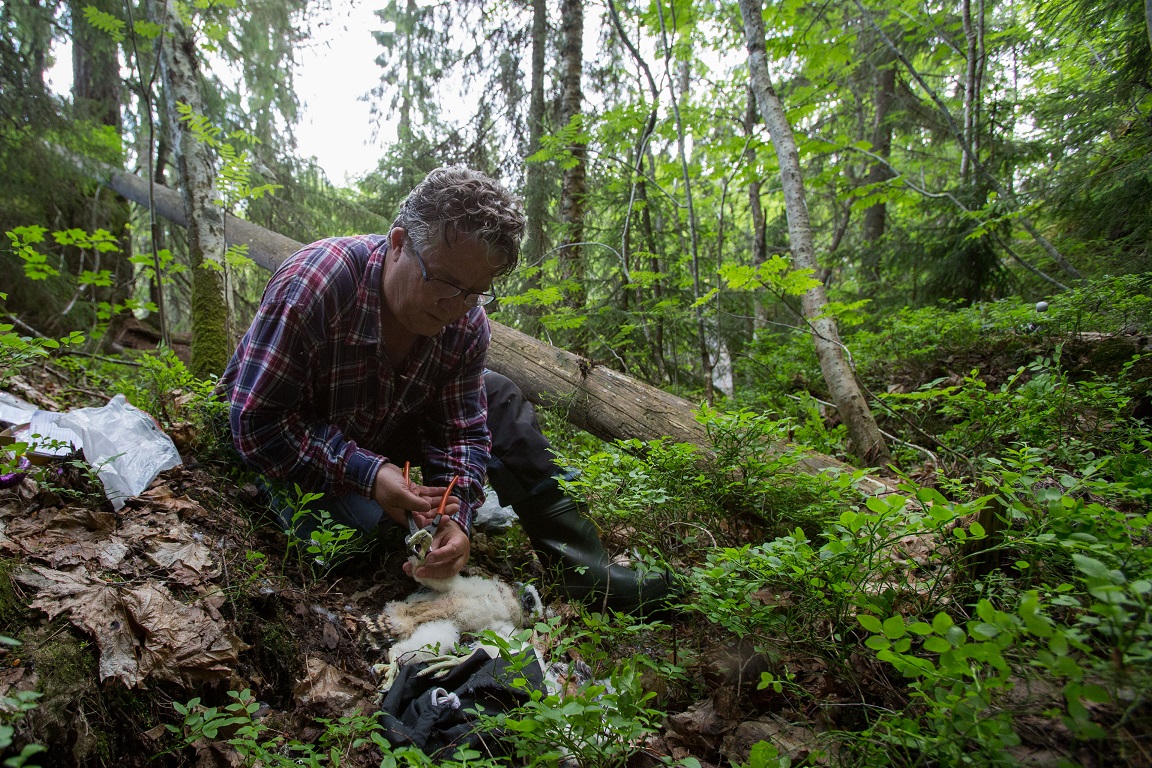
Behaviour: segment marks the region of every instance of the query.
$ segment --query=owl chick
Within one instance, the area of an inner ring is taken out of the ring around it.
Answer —
[[[427,661],[449,652],[459,643],[462,634],[491,630],[507,638],[543,615],[543,605],[535,588],[530,585],[519,585],[515,588],[496,579],[458,575],[449,579],[420,581],[428,588],[415,593],[404,600],[388,603],[376,624],[385,623],[396,640],[389,652],[390,662],[400,664]]]

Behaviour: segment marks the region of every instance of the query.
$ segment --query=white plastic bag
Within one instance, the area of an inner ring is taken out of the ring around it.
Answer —
[[[159,428],[148,414],[128,403],[122,394],[118,394],[103,407],[78,409],[62,415],[58,422],[60,426],[70,428],[81,436],[85,461],[96,469],[108,497],[117,511],[123,507],[125,499],[141,494],[160,472],[180,464],[181,458],[171,439]]]
[[[498,533],[509,528],[517,518],[515,513],[510,506],[501,506],[494,491],[490,488],[485,487],[486,499],[482,506],[476,510],[473,522],[474,530],[487,533]]]

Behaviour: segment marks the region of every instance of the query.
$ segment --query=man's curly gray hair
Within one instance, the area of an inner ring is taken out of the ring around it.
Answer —
[[[518,261],[520,246],[526,226],[521,202],[497,182],[484,174],[462,166],[449,166],[435,169],[411,191],[401,206],[393,227],[403,227],[419,252],[441,243],[450,245],[450,237],[468,236],[487,246],[489,256],[495,266],[499,260],[498,276],[513,271]]]

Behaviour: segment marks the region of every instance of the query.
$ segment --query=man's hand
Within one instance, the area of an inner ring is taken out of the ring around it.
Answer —
[[[391,463],[386,463],[379,469],[374,482],[373,491],[374,499],[391,519],[407,530],[407,511],[413,512],[420,527],[430,523],[446,490],[444,487],[432,487],[406,483],[402,469]],[[459,507],[459,503],[454,497],[450,497],[445,509],[445,514],[454,514]]]
[[[455,521],[447,517],[443,517],[435,533],[432,546],[423,565],[413,570],[412,562],[404,562],[403,569],[407,575],[422,578],[448,578],[459,573],[467,562],[470,554],[470,541],[467,535]]]

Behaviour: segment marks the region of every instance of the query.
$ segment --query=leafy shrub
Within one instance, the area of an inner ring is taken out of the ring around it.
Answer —
[[[915,424],[920,432],[936,432],[936,442],[951,455],[967,461],[996,455],[1016,444],[1044,447],[1055,461],[1065,466],[1081,465],[1152,436],[1148,426],[1130,415],[1131,373],[1137,360],[1129,361],[1119,378],[1096,376],[1074,382],[1061,366],[1058,347],[1055,355],[1040,358],[1020,369],[997,388],[990,387],[974,369],[959,385],[943,385],[943,380],[932,381],[910,394],[892,393],[880,396],[887,406]]]
[[[64,347],[82,344],[85,340],[84,334],[73,332],[61,339],[40,338],[21,335],[15,332],[15,326],[8,323],[0,323],[0,387],[4,387],[12,377],[19,374],[21,370],[49,357],[52,351]],[[0,292],[0,300],[7,299],[7,294]]]
[[[286,768],[303,765],[316,766],[340,766],[351,752],[382,742],[378,733],[381,727],[372,716],[356,716],[316,720],[322,727],[317,743],[304,742],[273,730],[259,717],[261,706],[250,690],[227,692],[232,702],[222,707],[204,706],[198,696],[185,704],[173,701],[173,709],[184,719],[181,726],[167,725],[167,729],[180,737],[180,747],[189,746],[202,739],[210,741],[222,740],[237,751],[245,766],[282,766]]]
[[[523,687],[529,695],[527,703],[506,713],[481,719],[482,728],[503,732],[512,754],[525,766],[553,766],[573,761],[577,764],[594,768],[613,768],[627,763],[630,757],[639,752],[646,736],[655,732],[663,713],[648,706],[656,694],[643,688],[640,671],[651,662],[642,656],[617,662],[604,681],[591,681],[577,687],[566,686],[560,692],[531,690],[526,678],[514,678],[511,684]],[[529,629],[509,640],[490,632],[485,632],[485,639],[498,647],[501,656],[513,666],[537,662],[530,643],[532,633]],[[605,639],[600,633],[613,634],[617,629],[593,618],[585,630],[579,630],[566,638],[554,652],[560,659],[565,656],[564,649],[577,647],[585,651]],[[538,625],[537,631],[551,633],[558,629],[554,621]],[[683,670],[668,670],[681,675]]]
[[[834,658],[840,656],[855,625],[854,612],[871,606],[934,605],[943,599],[944,570],[940,567],[948,548],[941,545],[926,553],[921,563],[901,554],[899,544],[910,536],[947,542],[956,538],[948,533],[959,518],[979,508],[977,504],[953,504],[931,489],[903,487],[916,495],[917,504],[908,504],[905,496],[869,497],[862,504],[852,503],[818,535],[823,544],[814,543],[801,529],[764,544],[720,549],[710,555],[706,566],[694,570],[695,599],[690,607],[708,620],[740,638],[810,646]],[[842,474],[835,480],[834,490],[847,502],[852,482],[861,475]],[[984,535],[978,524],[972,522],[970,529],[974,536]],[[748,599],[758,593],[766,599]]]
[[[574,471],[561,484],[567,492],[589,503],[593,515],[606,529],[627,525],[630,541],[668,549],[657,535],[673,526],[678,529],[675,538],[682,544],[715,543],[736,533],[730,519],[735,513],[748,522],[783,532],[799,525],[812,528],[829,507],[826,479],[795,468],[803,456],[803,448],[785,443],[788,435],[797,429],[791,419],[778,420],[748,409],[724,413],[704,407],[696,416],[705,426],[714,454],[706,459],[694,444],[659,441],[622,440],[563,453],[558,462]],[[711,533],[706,542],[697,537],[701,528]]]
[[[181,431],[183,445],[195,451],[200,461],[217,460],[230,463],[235,459],[230,431],[227,423],[228,403],[215,394],[215,381],[201,379],[192,374],[171,348],[161,346],[153,353],[144,354],[138,358],[139,366],[115,379],[114,390],[123,393],[130,402],[154,416],[165,428]]]

